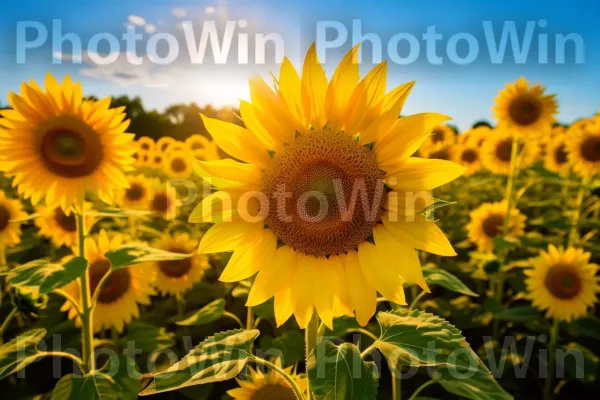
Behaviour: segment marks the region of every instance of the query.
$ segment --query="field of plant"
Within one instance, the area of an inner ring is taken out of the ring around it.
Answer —
[[[599,385],[600,320],[596,310],[600,253],[600,115],[583,116],[568,126],[555,119],[561,97],[521,78],[506,84],[490,102],[495,118],[458,133],[446,115],[428,112],[408,116],[401,112],[415,82],[386,90],[386,64],[360,72],[354,47],[328,78],[312,46],[299,70],[286,59],[270,81],[257,78],[249,81],[252,102],[241,101],[238,110],[175,106],[162,113],[145,111],[139,99],[89,97],[80,83],[47,75],[45,82],[24,82],[19,93],[9,93],[10,107],[0,113],[0,394],[6,399],[134,399],[140,396],[180,399],[298,400],[443,399],[465,398],[474,400],[595,398]]]

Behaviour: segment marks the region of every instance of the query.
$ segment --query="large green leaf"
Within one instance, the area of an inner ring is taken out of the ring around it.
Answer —
[[[170,252],[164,250],[158,249],[143,245],[125,245],[117,248],[112,249],[105,253],[105,257],[111,262],[112,270],[116,269],[131,266],[142,263],[156,261],[162,261],[179,260],[191,257],[193,254],[185,254]]]
[[[74,257],[63,265],[51,263],[46,260],[36,260],[12,269],[8,274],[8,282],[17,287],[38,288],[41,294],[49,293],[55,289],[64,286],[82,275],[87,266],[87,261],[81,257]]]
[[[134,358],[123,355],[118,356],[118,369],[116,373],[113,377],[115,382],[120,386],[121,392],[120,400],[134,400],[138,398],[138,394],[141,388],[141,376]]]
[[[202,308],[183,320],[176,322],[177,325],[185,326],[196,325],[205,325],[213,322],[221,318],[225,311],[225,306],[226,304],[225,299],[217,299],[203,307]]]
[[[74,376],[73,374],[69,374],[62,377],[55,386],[52,392],[51,400],[78,400],[81,388],[82,380],[81,376]]]
[[[475,374],[468,378],[462,378],[452,379],[451,375],[447,375],[440,382],[444,389],[449,392],[458,396],[473,400],[512,400],[513,396],[506,392],[498,383],[491,374]]]
[[[425,280],[428,285],[438,285],[443,287],[449,290],[467,295],[475,297],[479,295],[470,289],[458,278],[447,271],[442,269],[436,268],[428,268],[423,270]]]
[[[155,326],[138,320],[133,320],[127,327],[126,335],[119,340],[120,347],[127,349],[131,344],[135,349],[139,349],[146,353],[150,353],[158,349],[163,349],[171,347],[174,343],[174,334],[167,332],[165,328]]]
[[[260,341],[260,349],[256,350],[258,355],[264,358],[258,351],[262,351],[266,355],[279,357],[285,366],[291,366],[304,359],[304,336],[297,330],[289,330],[274,338],[267,335],[262,335]]]
[[[307,368],[311,389],[316,400],[335,400],[339,399],[350,400],[368,400],[376,398],[379,375],[374,362],[366,362],[362,360],[360,351],[356,346],[350,343],[344,343],[339,346],[330,341],[321,341],[315,348],[308,361]]]
[[[0,380],[24,368],[36,360],[39,356],[38,343],[46,336],[46,330],[41,328],[28,331],[23,334],[16,337],[9,342],[0,347]]]
[[[104,373],[97,371],[95,371],[90,374],[83,377],[80,387],[79,396],[80,399],[93,400],[123,400],[125,397],[121,395],[121,387],[112,377]]]
[[[237,376],[245,366],[248,359],[252,355],[250,347],[260,332],[256,330],[233,330],[225,332],[218,333],[202,342],[178,362],[165,371],[155,375],[154,380],[140,395],[145,395],[174,390],[184,387],[227,380]]]

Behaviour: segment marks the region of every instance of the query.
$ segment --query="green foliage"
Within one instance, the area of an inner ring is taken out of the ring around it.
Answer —
[[[87,267],[87,261],[81,257],[74,257],[63,265],[50,263],[45,260],[36,260],[12,269],[8,274],[8,282],[15,286],[39,290],[39,293],[44,294],[49,293],[55,289],[62,287],[81,276]]]
[[[157,261],[162,261],[179,260],[191,257],[191,254],[187,254],[175,253],[153,248],[148,246],[140,245],[123,245],[123,246],[110,250],[104,255],[111,263],[111,268],[115,270],[120,268],[127,267],[143,263]]]
[[[447,271],[439,268],[423,268],[423,273],[426,283],[431,286],[434,285],[438,285],[443,287],[449,290],[471,296],[477,297],[479,295],[470,289],[458,278]]]
[[[181,326],[200,325],[205,325],[215,321],[222,317],[225,311],[225,299],[217,299],[193,313],[188,317],[182,320],[177,321],[176,324]]]
[[[0,380],[5,378],[10,375],[17,372],[37,360],[39,356],[38,343],[46,336],[46,329],[34,329],[19,335],[7,343],[0,346]]]

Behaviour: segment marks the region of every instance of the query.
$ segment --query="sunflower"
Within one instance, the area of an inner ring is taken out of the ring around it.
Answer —
[[[486,126],[479,126],[479,127],[471,129],[459,136],[460,140],[460,143],[480,148],[488,136],[492,135],[493,129]]]
[[[60,205],[66,213],[74,203],[78,209],[82,206],[86,192],[94,193],[104,202],[111,204],[116,190],[127,187],[125,173],[134,161],[135,146],[131,146],[133,135],[125,133],[130,121],[125,121],[124,107],[109,109],[111,98],[98,101],[83,101],[80,82],[73,84],[68,75],[61,85],[49,73],[45,79],[46,92],[33,82],[21,85],[21,96],[10,92],[9,101],[14,110],[0,111],[0,124],[7,129],[0,136],[0,169],[13,178],[19,193],[36,205],[43,197],[49,207]]]
[[[20,201],[7,198],[4,191],[0,190],[0,246],[13,245],[20,243],[21,231],[21,222],[13,222],[10,220],[18,220],[27,217],[27,213],[23,211],[22,205]]]
[[[155,276],[154,270],[143,264],[131,267],[118,269],[111,273],[99,290],[98,301],[93,311],[94,327],[96,332],[113,327],[119,332],[123,331],[124,326],[134,318],[139,318],[139,311],[138,304],[150,305],[150,296],[155,294],[152,286]],[[105,230],[101,230],[96,240],[90,237],[85,239],[86,249],[85,257],[89,264],[88,270],[90,286],[92,295],[95,293],[101,280],[111,268],[110,261],[103,256],[107,251],[123,245],[125,238],[121,235],[115,235],[111,240]],[[62,289],[70,294],[76,301],[80,301],[80,283],[78,279]],[[73,306],[71,302],[67,301],[60,310],[68,312],[69,319],[77,318],[77,311]]]
[[[576,172],[585,177],[592,177],[600,172],[600,121],[586,125],[584,132],[571,138],[566,144],[570,162]]]
[[[377,291],[393,303],[406,304],[403,288],[404,281],[415,283],[427,290],[415,248],[443,255],[455,255],[453,248],[438,227],[415,212],[413,194],[423,194],[460,176],[466,169],[450,161],[409,157],[428,139],[432,128],[450,119],[444,115],[427,113],[397,118],[415,82],[405,84],[385,94],[386,64],[380,64],[359,81],[357,46],[347,54],[328,81],[313,46],[308,50],[301,77],[287,58],[283,62],[275,91],[259,77],[250,81],[251,103],[242,101],[240,111],[245,127],[203,116],[204,125],[222,151],[239,160],[198,161],[198,173],[220,190],[206,197],[191,214],[190,222],[216,222],[202,238],[199,249],[203,253],[234,251],[219,280],[226,282],[242,281],[256,275],[246,305],[255,306],[274,296],[276,320],[281,326],[293,313],[301,328],[306,327],[315,310],[327,326],[332,327],[333,316],[355,314],[363,326],[375,314]],[[349,207],[350,198],[362,191],[363,206]],[[211,208],[214,200],[220,200],[223,205],[217,209]],[[398,210],[398,204],[410,205]]]
[[[136,159],[135,166],[139,168],[147,167],[152,165],[152,158],[151,158],[153,153],[147,151],[139,150],[134,154],[136,154],[135,159]]]
[[[210,267],[207,256],[198,253],[197,248],[198,242],[191,239],[187,233],[179,233],[172,236],[168,234],[163,235],[154,245],[155,248],[175,253],[187,254],[191,254],[191,257],[179,260],[159,261],[152,263],[153,268],[156,272],[157,277],[155,284],[158,291],[163,295],[181,295],[202,279],[206,270]]]
[[[452,153],[455,162],[462,165],[467,168],[465,175],[468,176],[473,174],[481,169],[481,164],[479,152],[479,148],[475,146],[471,145],[457,145],[452,149]]]
[[[538,84],[530,87],[526,79],[522,77],[512,84],[506,84],[504,89],[500,91],[493,108],[494,115],[499,121],[499,126],[506,128],[510,134],[515,134],[522,137],[529,136],[542,136],[551,129],[552,124],[555,122],[555,115],[557,112],[557,104],[554,95],[545,95],[543,87]]]
[[[155,150],[150,154],[149,161],[149,166],[155,169],[162,169],[162,168],[164,164],[164,153],[161,152],[157,150]]]
[[[151,186],[151,196],[149,202],[149,210],[155,213],[158,217],[169,220],[175,218],[176,214],[176,203],[177,197],[175,188],[171,187],[165,182],[154,181]]]
[[[535,307],[546,311],[547,317],[569,322],[584,316],[588,313],[588,309],[597,301],[597,294],[600,290],[600,286],[596,274],[598,270],[598,265],[589,263],[591,254],[583,250],[571,247],[566,248],[550,245],[547,251],[542,251],[537,258],[532,259],[532,268],[526,271],[527,296],[532,302]]]
[[[425,144],[425,146],[442,144],[446,146],[449,146],[455,143],[456,139],[456,135],[454,130],[450,126],[442,124],[433,128],[428,140]]]
[[[244,380],[236,379],[240,387],[235,389],[230,390],[226,393],[236,400],[295,400],[296,397],[289,383],[274,370],[270,370],[265,374],[261,371],[248,367],[249,376],[250,380]],[[308,388],[306,377],[293,373],[293,367],[284,368],[285,372],[292,376],[299,389],[304,392]],[[278,367],[283,369],[280,361],[278,358],[275,363]]]
[[[489,136],[484,142],[481,151],[481,159],[482,165],[493,173],[507,175],[510,171],[511,157],[513,140],[518,140],[505,131],[500,131],[496,130],[493,135]],[[517,153],[520,158],[520,167],[527,167],[535,162],[540,151],[538,143],[529,139],[526,143],[519,141],[517,148]]]
[[[468,236],[470,241],[477,245],[479,251],[493,251],[494,247],[494,238],[499,237],[503,232],[508,206],[506,201],[491,203],[485,203],[470,213],[470,221],[467,227]],[[523,235],[524,231],[526,217],[520,213],[518,209],[512,208],[510,212],[510,217],[508,223],[508,228],[505,237],[507,239],[515,239]]]
[[[191,175],[192,171],[192,160],[188,152],[184,151],[170,151],[164,158],[163,163],[163,167],[165,172],[169,177],[176,178],[187,178]]]
[[[162,136],[156,143],[156,150],[162,153],[166,153],[167,152],[169,147],[177,141],[173,138],[168,136]]]
[[[155,150],[156,146],[156,144],[152,138],[144,136],[137,139],[136,143],[139,149],[145,152],[151,152]]]
[[[73,212],[65,213],[61,207],[49,207],[41,205],[36,208],[36,213],[40,216],[34,220],[40,230],[39,233],[43,236],[48,237],[58,247],[63,246],[72,247],[77,244],[77,230],[76,217]],[[87,201],[84,205],[84,210],[91,210],[92,204]],[[86,217],[88,227],[93,219],[92,217]]]
[[[127,177],[129,185],[129,188],[122,190],[118,199],[118,204],[125,209],[138,210],[147,210],[148,208],[149,202],[152,196],[151,191],[151,182],[141,174],[139,175],[132,175]]]
[[[568,175],[571,167],[569,160],[569,155],[567,151],[566,137],[564,135],[560,135],[550,140],[545,147],[544,165],[547,170],[559,173],[563,175]]]
[[[424,154],[426,154],[429,159],[446,160],[452,160],[454,156],[453,155],[453,147],[449,144],[445,144],[439,141],[437,144],[429,146],[423,146],[422,150]]]

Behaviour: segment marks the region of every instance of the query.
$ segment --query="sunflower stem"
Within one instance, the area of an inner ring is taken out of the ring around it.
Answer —
[[[427,292],[423,291],[421,291],[414,299],[411,303],[409,307],[409,310],[413,310],[421,299],[421,298],[427,294]]]
[[[401,377],[395,375],[399,372],[401,376],[401,371],[398,371],[395,368],[392,374],[392,400],[401,400],[402,396],[401,383],[402,385]],[[390,369],[394,368],[391,364]]]
[[[433,379],[428,381],[423,384],[418,388],[413,393],[409,399],[409,400],[413,400],[417,399],[417,396],[426,388],[431,385],[436,383],[437,381]]]
[[[3,271],[8,269],[8,266],[6,254],[6,248],[4,243],[0,243],[0,271]]]
[[[247,307],[246,327],[246,330],[250,330],[254,328],[254,314],[252,308],[253,307]]]
[[[314,311],[312,317],[307,326],[305,330],[305,343],[306,347],[305,352],[305,358],[307,373],[308,371],[309,359],[312,352],[318,343],[319,319],[316,311]],[[314,398],[309,383],[307,400],[313,400]]]
[[[579,188],[575,202],[571,224],[571,228],[569,233],[568,244],[569,246],[576,245],[579,240],[579,231],[578,226],[584,197],[586,180]]]
[[[284,378],[291,387],[297,399],[298,400],[306,400],[306,398],[299,387],[294,378],[287,373],[281,368],[274,364],[264,359],[254,356],[249,357],[249,361],[259,365],[262,365],[271,369],[278,373],[282,377]]]
[[[4,332],[7,328],[9,326],[10,322],[16,315],[18,311],[17,307],[14,307],[11,311],[7,316],[0,327],[0,344],[4,343],[3,342],[3,336]]]
[[[549,354],[549,358],[547,366],[547,374],[544,389],[544,400],[549,400],[553,398],[554,379],[556,366],[556,352],[557,344],[559,333],[560,323],[558,320],[554,320],[551,330],[550,335],[550,340],[548,350]]]
[[[93,310],[91,299],[89,276],[89,265],[81,276],[81,301],[82,305],[81,310],[82,332],[82,350],[84,367],[89,373],[95,370],[94,346]],[[85,259],[85,241],[86,231],[84,210],[82,206],[81,212],[76,214],[78,237],[79,255]]]

